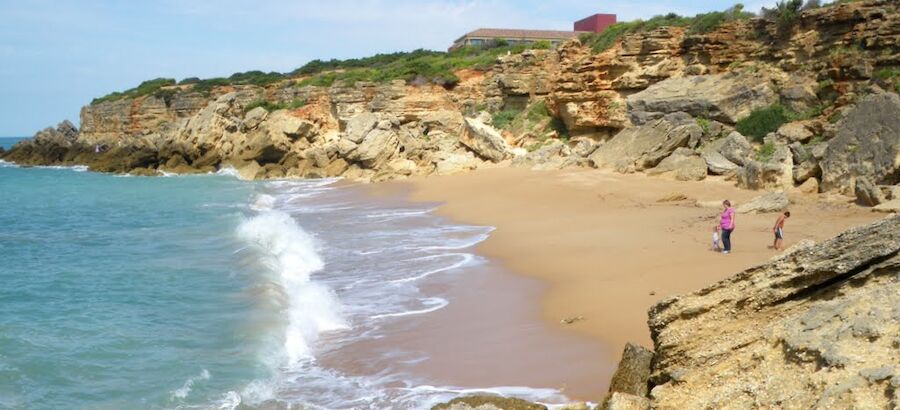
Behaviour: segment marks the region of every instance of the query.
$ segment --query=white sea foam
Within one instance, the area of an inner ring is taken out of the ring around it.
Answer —
[[[446,299],[434,297],[422,300],[422,303],[428,307],[423,309],[406,311],[404,312],[381,314],[372,316],[371,319],[378,319],[390,317],[400,317],[430,313],[446,307],[449,303]]]
[[[13,168],[17,168],[20,166],[14,163],[8,162],[4,160],[0,160],[0,168],[8,167]]]
[[[247,242],[258,246],[262,264],[268,268],[289,299],[289,307],[287,308],[288,324],[284,334],[284,352],[288,364],[294,364],[301,360],[312,359],[312,345],[322,332],[347,328],[347,324],[341,316],[341,308],[336,296],[325,286],[312,280],[310,275],[323,268],[324,263],[316,251],[314,238],[305,232],[288,214],[278,211],[266,211],[241,223],[237,230],[239,238]]]
[[[237,169],[232,166],[224,166],[216,171],[215,174],[220,175],[236,177],[238,177],[239,173],[238,173]]]
[[[197,381],[208,380],[210,379],[210,374],[207,369],[203,369],[199,375],[188,378],[181,387],[175,390],[171,393],[170,400],[183,399],[187,397],[191,391],[193,386]]]
[[[259,194],[250,206],[251,209],[257,211],[264,211],[273,209],[277,199],[273,196],[265,194]]]
[[[433,257],[425,257],[428,258],[452,256],[460,257],[459,261],[451,265],[427,271],[414,276],[390,281],[393,283],[401,283],[417,281],[432,275],[438,273],[454,269],[460,268],[469,264],[475,260],[475,256],[473,254],[463,253],[451,254],[437,255]]]

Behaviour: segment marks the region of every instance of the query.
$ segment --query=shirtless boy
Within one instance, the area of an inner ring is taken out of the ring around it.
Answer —
[[[790,212],[786,211],[781,215],[777,219],[773,228],[773,230],[775,237],[773,247],[776,250],[780,250],[783,242],[783,229],[786,219],[790,217]]]

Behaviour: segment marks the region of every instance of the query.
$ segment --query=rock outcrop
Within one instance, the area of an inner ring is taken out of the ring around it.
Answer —
[[[900,406],[900,292],[900,216],[892,216],[866,226],[852,229],[819,244],[801,243],[770,262],[747,270],[692,294],[668,298],[650,309],[649,322],[655,350],[651,368],[649,400],[653,409],[722,408],[893,408]]]
[[[856,179],[864,177],[877,184],[890,185],[900,182],[900,108],[900,96],[893,93],[880,93],[866,97],[850,110],[838,124],[835,138],[830,140],[820,165],[822,170],[822,188],[826,190],[839,190],[850,193],[854,186]]]

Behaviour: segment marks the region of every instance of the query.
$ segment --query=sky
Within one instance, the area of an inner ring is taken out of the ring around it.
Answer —
[[[0,0],[0,136],[27,136],[67,118],[77,125],[79,109],[93,98],[132,87],[151,78],[222,77],[248,70],[288,72],[313,59],[348,58],[421,48],[443,50],[464,33],[482,27],[572,30],[572,22],[595,13],[616,13],[620,22],[671,12],[687,15],[729,8],[735,1],[709,0],[630,0],[626,1],[548,0],[330,0],[326,1],[254,0],[145,0],[130,1],[92,0]],[[775,0],[745,0],[746,10],[755,11]]]

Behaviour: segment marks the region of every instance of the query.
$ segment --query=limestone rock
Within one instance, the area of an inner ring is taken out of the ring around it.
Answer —
[[[745,165],[749,162],[753,149],[751,145],[743,135],[736,131],[732,131],[728,136],[726,136],[718,152],[729,161],[738,165]]]
[[[450,175],[465,171],[476,169],[479,163],[479,161],[470,153],[466,154],[450,154],[435,162],[435,173],[439,175]]]
[[[707,175],[707,162],[702,158],[691,150],[686,148],[677,148],[673,154],[665,158],[655,167],[646,171],[648,175],[672,174],[677,180],[686,181],[697,181],[705,179]]]
[[[656,353],[653,367],[651,400],[653,409],[730,408],[889,408],[894,405],[893,386],[884,380],[892,373],[884,368],[900,369],[900,357],[897,353],[900,329],[900,240],[900,216],[892,216],[868,225],[852,229],[822,243],[797,249],[760,266],[753,267],[692,294],[668,298],[650,309],[649,322]]]
[[[789,205],[789,200],[785,192],[780,191],[765,194],[754,198],[750,201],[737,207],[736,211],[743,214],[752,213],[767,213],[785,211]]]
[[[261,166],[255,161],[248,161],[248,162],[236,168],[238,172],[238,178],[245,180],[253,180],[257,179],[262,176],[265,172]]]
[[[627,343],[623,352],[617,368],[611,379],[609,389],[610,393],[625,393],[641,397],[645,397],[648,392],[648,384],[651,371],[651,363],[654,356],[653,352],[641,346],[630,343]]]
[[[273,138],[278,138],[283,136],[293,140],[301,138],[309,139],[315,135],[317,130],[315,124],[305,119],[296,116],[285,110],[280,110],[269,114],[265,122],[266,126]]]
[[[354,143],[359,144],[372,129],[376,126],[378,119],[374,113],[366,112],[350,117],[346,124],[343,133],[346,139]]]
[[[897,156],[900,151],[900,96],[893,93],[869,95],[847,112],[843,119],[838,123],[835,137],[829,141],[824,157],[820,163],[822,170],[822,188],[827,191],[835,189],[849,194],[854,186],[854,179],[861,177],[866,177],[875,184],[890,185],[897,183],[900,172],[900,161]]]
[[[873,207],[872,210],[873,212],[892,213],[900,213],[900,199],[892,199],[894,200],[887,201]]]
[[[654,167],[680,147],[687,147],[692,140],[698,141],[702,131],[698,125],[692,121],[682,122],[678,117],[668,116],[645,125],[624,129],[604,144],[600,146],[589,156],[595,167],[602,168],[612,168],[620,172],[628,172],[639,171]]]
[[[788,142],[805,142],[809,140],[813,137],[813,133],[807,129],[805,125],[799,122],[792,122],[783,125],[777,130],[777,134]]]
[[[547,410],[546,406],[526,401],[521,399],[496,396],[480,395],[456,398],[450,401],[433,406],[430,410]]]
[[[710,174],[719,175],[727,175],[732,174],[738,170],[741,167],[730,161],[717,151],[703,152],[702,157],[706,164],[708,170]]]
[[[645,397],[632,395],[630,394],[615,392],[609,398],[602,410],[650,410],[651,406],[650,400]]]
[[[885,202],[885,199],[880,189],[865,177],[856,178],[855,189],[855,193],[857,201],[860,205],[872,207]]]
[[[268,115],[268,111],[262,107],[256,107],[245,114],[243,121],[241,123],[241,128],[244,132],[257,128],[261,122],[265,120]]]
[[[641,124],[650,119],[658,118],[666,114],[676,112],[685,112],[697,117],[701,116],[732,124],[749,114],[753,109],[770,105],[777,101],[777,95],[773,90],[768,79],[760,75],[748,73],[737,74],[731,73],[670,78],[647,87],[644,91],[628,96],[628,106],[632,121],[636,124]]]
[[[368,132],[356,149],[358,160],[364,167],[371,169],[381,168],[388,160],[394,156],[398,148],[398,135],[392,130],[385,130],[376,128]]]
[[[494,162],[498,162],[513,156],[509,146],[503,137],[496,129],[473,118],[466,118],[466,132],[460,141],[480,156]]]
[[[809,194],[818,193],[819,191],[819,184],[817,178],[809,178],[798,187],[801,192]]]

